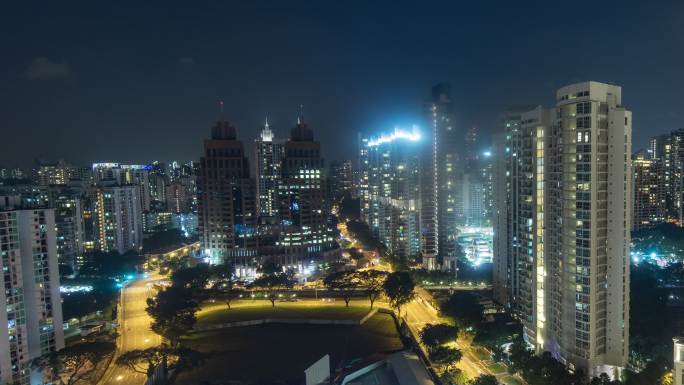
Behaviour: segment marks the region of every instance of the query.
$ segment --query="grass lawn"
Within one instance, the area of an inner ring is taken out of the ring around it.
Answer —
[[[246,384],[299,384],[304,382],[304,370],[324,355],[330,353],[332,370],[357,358],[378,358],[403,348],[392,318],[386,314],[377,313],[362,326],[293,325],[273,324],[235,328],[206,332],[195,333],[182,341],[183,345],[207,352],[214,352],[212,357],[200,367],[189,372],[179,373],[176,385],[201,384],[208,381],[212,383],[239,381]]]
[[[230,311],[226,304],[219,302],[203,304],[197,315],[199,326],[210,324],[270,318],[287,318],[291,319],[304,318],[331,319],[362,319],[370,310],[367,301],[352,301],[347,308],[342,301],[332,302],[327,302],[311,300],[303,300],[296,302],[276,302],[276,306],[272,307],[270,302],[265,300],[245,300],[232,302]]]
[[[518,378],[510,375],[505,375],[507,376],[500,377],[499,380],[502,384],[509,385],[521,385],[522,383]]]

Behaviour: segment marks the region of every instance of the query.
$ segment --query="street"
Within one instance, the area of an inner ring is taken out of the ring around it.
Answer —
[[[123,290],[122,298],[119,316],[119,337],[117,341],[117,350],[114,360],[123,352],[136,349],[143,349],[159,345],[162,338],[150,330],[151,319],[145,311],[147,298],[153,294],[152,285],[160,276],[151,276],[147,278],[137,280],[127,285]],[[134,372],[123,366],[118,366],[113,361],[101,380],[99,385],[143,385],[146,379],[144,374]]]
[[[427,302],[431,299],[429,292],[417,286],[416,291],[417,295],[415,299],[405,306],[405,318],[414,335],[419,336],[422,328],[427,324],[434,324],[443,322],[439,317],[438,311]],[[480,361],[471,354],[469,347],[460,347],[463,353],[463,356],[457,367],[462,370],[468,378],[474,378],[482,374],[492,374],[479,363]]]

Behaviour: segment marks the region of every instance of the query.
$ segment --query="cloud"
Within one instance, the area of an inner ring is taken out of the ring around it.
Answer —
[[[52,61],[49,59],[44,57],[40,57],[33,60],[24,73],[26,77],[32,80],[55,78],[67,78],[73,75],[67,62],[63,61],[60,62],[56,61]]]
[[[178,60],[178,64],[181,65],[193,65],[195,64],[195,60],[191,57],[183,57]]]

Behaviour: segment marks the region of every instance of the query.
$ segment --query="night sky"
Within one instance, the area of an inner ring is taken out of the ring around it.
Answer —
[[[29,167],[37,157],[49,160],[61,158],[80,166],[95,161],[139,162],[199,159],[202,143],[218,115],[218,100],[225,100],[225,117],[234,123],[249,149],[267,114],[278,137],[285,136],[296,120],[299,104],[303,104],[305,117],[322,143],[326,159],[355,158],[356,133],[361,130],[378,130],[420,122],[422,104],[434,82],[451,81],[459,128],[480,127],[486,141],[503,109],[514,104],[541,103],[551,107],[558,86],[589,79],[623,85],[623,103],[634,112],[634,150],[644,145],[649,136],[684,126],[684,1],[624,1],[518,2],[456,1],[434,2],[361,1],[261,2],[257,1],[163,2],[90,1],[86,2],[57,1],[4,3],[0,12],[0,165]]]

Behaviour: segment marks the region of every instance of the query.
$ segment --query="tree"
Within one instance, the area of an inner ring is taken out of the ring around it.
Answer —
[[[458,332],[458,327],[445,324],[428,324],[420,332],[421,341],[431,349],[433,349],[451,340],[456,339]]]
[[[470,382],[469,385],[498,385],[499,383],[494,375],[481,374]]]
[[[401,315],[401,307],[412,300],[415,295],[414,291],[415,283],[409,272],[403,271],[398,271],[389,274],[383,285],[384,291],[390,301],[390,305],[398,310],[399,315]]]
[[[86,254],[84,263],[79,270],[79,275],[100,277],[107,278],[118,278],[130,274],[136,273],[136,267],[144,262],[143,257],[133,250],[122,254],[115,251],[107,252],[95,251]]]
[[[347,307],[354,293],[354,290],[359,287],[359,279],[354,271],[340,271],[328,275],[324,279],[325,286],[330,290],[340,293]]]
[[[211,276],[209,265],[201,263],[193,267],[182,268],[173,272],[171,276],[172,285],[175,286],[185,288],[190,290],[195,294],[197,294],[204,291]]]
[[[181,347],[177,348],[171,348],[167,346],[159,346],[145,349],[128,351],[119,356],[116,362],[118,365],[125,366],[135,372],[144,374],[148,377],[150,377],[158,365],[165,361],[170,364],[170,367],[175,369],[174,374],[176,374],[181,370],[191,369],[200,366],[210,354],[201,352],[188,348]]]
[[[144,374],[148,377],[150,377],[154,371],[155,368],[175,350],[163,345],[157,347],[153,347],[145,349],[139,349],[128,351],[119,356],[116,361],[117,365],[125,366],[135,372]]]
[[[387,278],[387,273],[383,271],[375,270],[365,270],[357,273],[362,286],[366,295],[369,298],[371,310],[375,301],[382,295],[384,288],[384,284]]]
[[[444,346],[439,346],[430,351],[429,356],[431,361],[435,363],[445,365],[448,367],[457,363],[461,360],[462,356],[461,351],[455,348]]]
[[[172,286],[159,292],[156,297],[147,299],[147,306],[146,311],[153,319],[151,327],[153,331],[167,339],[172,347],[176,346],[179,338],[192,330],[196,322],[196,312],[199,308],[198,303],[193,299],[192,294],[189,289],[175,286]]]
[[[143,244],[143,251],[146,253],[151,253],[174,246],[180,246],[183,242],[187,240],[183,233],[180,229],[170,229],[168,230],[156,232],[145,240]]]
[[[457,292],[451,296],[448,300],[441,305],[441,311],[445,314],[453,317],[461,328],[466,328],[476,326],[482,321],[483,315],[483,307],[479,302],[478,298],[474,294],[467,292]]]
[[[263,275],[251,283],[250,288],[265,291],[264,295],[271,303],[273,308],[275,306],[275,302],[279,293],[277,292],[291,288],[294,284],[294,279],[287,273],[281,272],[279,273],[275,273]]]
[[[511,369],[515,372],[522,372],[527,366],[527,364],[532,357],[532,352],[528,348],[527,343],[520,337],[515,340],[511,346],[509,351],[510,353],[509,357],[511,364]]]
[[[115,344],[111,338],[97,338],[77,343],[66,347],[61,350],[51,352],[32,361],[32,366],[41,372],[46,383],[51,383],[61,385],[73,385],[77,383],[83,383],[95,385],[100,380],[97,375],[115,351]]]

